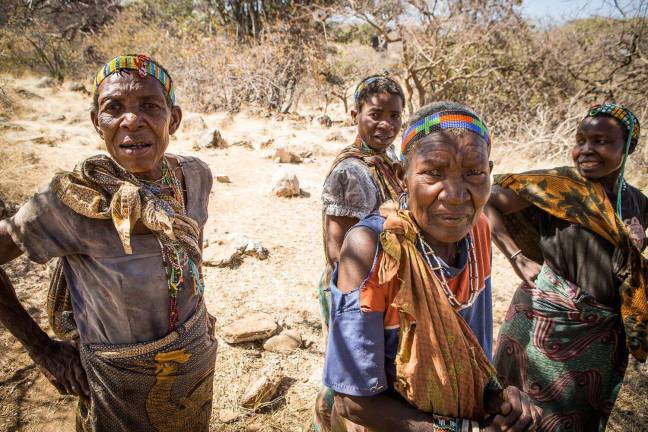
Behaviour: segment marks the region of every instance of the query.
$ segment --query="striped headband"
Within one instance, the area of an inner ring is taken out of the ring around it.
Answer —
[[[106,77],[122,70],[138,70],[140,77],[151,76],[158,80],[162,85],[165,90],[167,96],[175,106],[175,95],[173,83],[168,73],[151,59],[147,56],[142,54],[136,55],[130,54],[116,57],[106,64],[99,70],[95,79],[95,93]]]
[[[368,78],[359,83],[354,94],[354,99],[356,104],[360,103],[359,102],[361,93],[367,86],[381,78],[385,78],[384,76],[380,75],[376,75]]]
[[[490,145],[490,137],[486,125],[476,116],[464,111],[441,111],[423,118],[411,125],[403,135],[401,147],[401,160],[405,160],[407,154],[411,149],[414,143],[424,137],[434,132],[446,129],[462,129],[470,131],[484,138],[488,145]]]
[[[640,125],[638,120],[634,114],[628,109],[619,104],[611,103],[604,103],[606,104],[596,105],[590,108],[586,117],[593,117],[601,115],[609,115],[621,122],[628,132],[628,135],[633,145],[636,146],[638,142],[640,134]]]

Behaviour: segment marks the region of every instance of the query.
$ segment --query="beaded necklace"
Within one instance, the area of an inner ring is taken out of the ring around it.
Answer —
[[[470,232],[466,238],[468,245],[468,263],[467,263],[469,274],[469,297],[465,303],[460,302],[450,288],[446,278],[442,260],[436,254],[434,250],[423,238],[421,234],[417,236],[423,255],[428,265],[435,275],[437,275],[443,290],[451,305],[457,310],[461,310],[471,306],[477,297],[479,280],[479,272],[473,238]],[[434,260],[435,266],[431,261]]]
[[[194,292],[199,291],[202,295],[203,289],[202,275],[197,266],[192,260],[188,258],[186,251],[175,241],[164,241],[159,237],[157,238],[161,248],[162,261],[167,279],[169,298],[169,332],[174,331],[177,327],[179,317],[177,307],[177,295],[180,290],[184,288],[185,282],[184,267],[188,266],[191,279],[192,279]],[[180,208],[174,208],[174,210],[186,216],[186,208],[183,190],[181,185],[173,170],[169,169],[168,161],[165,155],[162,162],[162,178],[156,181],[142,181],[146,189],[157,195],[161,195],[163,186],[168,186]]]

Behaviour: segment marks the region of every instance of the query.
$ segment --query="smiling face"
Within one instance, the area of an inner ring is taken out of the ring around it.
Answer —
[[[491,184],[490,175],[492,164],[489,160],[489,148],[484,139],[470,131],[457,136],[445,131],[431,133],[418,143],[409,158],[404,179],[404,186],[408,194],[408,207],[423,232],[424,237],[432,246],[455,243],[464,238],[476,223],[489,197]]]
[[[392,143],[398,134],[402,124],[402,117],[403,102],[400,96],[387,92],[381,92],[370,97],[365,100],[362,105],[359,112],[354,109],[351,112],[353,119],[357,121],[358,125],[358,133],[367,145],[376,150],[381,151],[387,149]]]
[[[626,137],[625,130],[616,119],[606,116],[598,116],[596,117],[586,117],[579,125],[576,135],[576,143],[572,150],[571,155],[575,165],[581,175],[590,180],[596,180],[612,186],[616,181],[622,164]]]
[[[95,128],[104,141],[108,152],[120,165],[130,172],[144,178],[159,178],[161,174],[160,164],[169,143],[169,136],[176,132],[183,114],[178,106],[169,107],[162,85],[154,77],[140,77],[136,71],[123,71],[108,76],[101,84],[98,90],[98,108],[90,114]]]

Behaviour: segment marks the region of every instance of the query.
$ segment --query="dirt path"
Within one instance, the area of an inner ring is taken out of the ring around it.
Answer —
[[[323,351],[319,328],[319,313],[314,289],[322,264],[320,213],[321,184],[333,154],[353,138],[353,129],[339,124],[328,130],[299,119],[280,119],[241,114],[233,117],[222,114],[203,116],[186,112],[183,127],[171,144],[170,151],[182,154],[195,154],[208,163],[214,174],[227,174],[232,184],[215,183],[210,201],[210,217],[204,233],[208,240],[215,241],[235,232],[259,240],[271,253],[265,262],[249,257],[236,269],[206,268],[207,306],[218,319],[218,329],[251,312],[262,311],[272,314],[283,327],[299,330],[309,346],[288,356],[264,352],[257,343],[230,346],[221,340],[214,387],[213,431],[306,431],[311,417],[312,402],[319,385]],[[22,162],[23,166],[0,170],[0,179],[14,182],[16,188],[33,190],[46,182],[57,169],[69,169],[82,158],[98,152],[101,146],[88,120],[89,96],[60,89],[39,88],[37,79],[23,79],[8,85],[10,96],[24,95],[14,116],[0,121],[0,157]],[[0,330],[0,431],[72,431],[74,398],[59,396],[31,363],[21,348],[4,329]],[[299,151],[313,151],[314,156],[301,164],[290,166],[298,175],[306,196],[290,199],[276,198],[270,194],[271,177],[279,165],[264,156],[264,151],[238,146],[223,150],[195,150],[194,146],[212,127],[218,127],[229,143],[246,140],[256,147],[270,139]],[[644,430],[648,427],[648,380],[645,366],[642,370],[632,363],[609,430],[627,431]],[[254,415],[238,408],[237,401],[253,374],[274,358],[281,362],[288,377],[282,385],[281,397],[274,406]],[[47,276],[47,268],[21,258],[7,267],[15,282],[17,291],[33,315],[46,327],[44,305]],[[517,280],[502,256],[496,252],[493,277],[495,316],[498,324],[503,317]],[[224,425],[219,418],[236,412],[238,419]],[[511,169],[527,169],[529,164],[521,162]],[[337,141],[329,140],[338,134]]]

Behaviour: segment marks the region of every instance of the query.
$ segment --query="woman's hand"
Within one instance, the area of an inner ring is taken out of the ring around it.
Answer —
[[[535,287],[535,280],[540,272],[541,268],[539,264],[520,253],[511,259],[510,258],[510,262],[515,272],[525,283],[531,287]]]
[[[499,413],[492,417],[482,424],[480,429],[485,432],[491,432],[512,431],[516,432],[529,431],[535,431],[539,425],[542,417],[542,409],[534,404],[529,396],[515,387],[509,386],[502,391],[501,398],[497,401],[499,404]]]
[[[79,351],[73,343],[60,341],[53,341],[46,347],[30,356],[39,367],[44,375],[61,394],[69,394],[78,396],[89,400],[90,394],[86,375],[81,363],[80,358]]]

